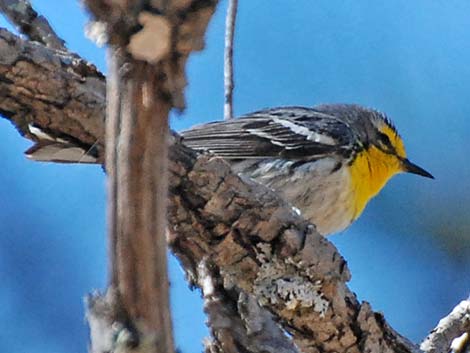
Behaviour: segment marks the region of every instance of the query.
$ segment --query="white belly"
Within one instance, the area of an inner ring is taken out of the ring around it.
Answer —
[[[316,225],[318,231],[323,235],[327,235],[341,231],[351,224],[353,220],[354,210],[353,193],[351,187],[351,179],[350,174],[344,166],[333,172],[338,162],[335,158],[325,158],[317,161],[306,163],[296,168],[294,173],[289,167],[293,162],[278,159],[255,164],[248,168],[244,165],[240,169],[235,166],[236,170],[244,170],[244,174],[272,188],[281,194],[284,199],[299,209],[304,217]]]

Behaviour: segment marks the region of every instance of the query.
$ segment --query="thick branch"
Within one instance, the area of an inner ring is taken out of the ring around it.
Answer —
[[[288,337],[276,323],[272,314],[258,304],[256,298],[242,293],[238,298],[231,297],[225,290],[218,274],[212,273],[210,267],[205,261],[201,261],[198,267],[198,284],[203,293],[204,301],[204,309],[208,317],[208,323],[213,337],[212,341],[206,341],[206,353],[218,353],[222,352],[229,353],[255,352],[272,353],[299,353]]]
[[[51,50],[37,43],[25,41],[3,29],[0,30],[0,113],[11,120],[22,134],[33,141],[37,141],[37,137],[30,133],[28,125],[33,124],[42,127],[57,136],[68,137],[86,150],[94,146],[100,161],[104,161],[104,126],[106,85],[104,76],[94,66],[72,54]]]

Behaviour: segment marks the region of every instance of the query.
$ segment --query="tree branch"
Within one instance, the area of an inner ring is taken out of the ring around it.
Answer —
[[[69,53],[49,49],[37,43],[26,41],[10,33],[4,29],[0,29],[0,113],[11,120],[19,130],[22,135],[36,142],[40,142],[37,136],[33,135],[28,126],[33,124],[55,136],[66,137],[75,142],[78,146],[82,146],[84,151],[93,149],[100,163],[104,163],[104,127],[106,86],[105,77],[97,70],[95,66]]]
[[[216,283],[221,278],[215,273],[211,273],[211,269],[205,261],[201,261],[198,267],[198,285],[203,293],[205,311],[208,316],[208,326],[210,327],[213,339],[206,342],[206,353],[213,353],[223,352],[228,353],[248,352],[283,353],[298,353],[297,349],[277,324],[274,319],[273,315],[259,305],[256,299],[243,293],[237,298],[231,297],[225,290],[222,283]]]
[[[16,26],[19,31],[25,35],[31,40],[43,44],[47,47],[65,51],[67,50],[65,43],[54,31],[47,20],[33,9],[29,0],[0,0],[0,11],[10,20],[12,24]]]

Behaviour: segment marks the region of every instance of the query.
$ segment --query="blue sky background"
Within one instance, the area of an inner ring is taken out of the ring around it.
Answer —
[[[469,98],[470,76],[470,2],[463,0],[448,1],[404,0],[385,2],[358,0],[293,0],[240,1],[235,50],[236,79],[235,112],[239,114],[266,107],[285,105],[312,105],[329,102],[357,103],[383,110],[392,118],[405,141],[410,159],[432,172],[437,177],[434,181],[410,175],[400,175],[392,180],[350,229],[331,238],[347,260],[353,275],[350,285],[361,300],[369,300],[375,310],[382,311],[395,328],[414,341],[420,341],[442,316],[449,312],[458,301],[467,297],[470,289],[470,170],[469,155],[470,109]],[[8,121],[0,120],[1,159],[0,183],[0,352],[86,352],[87,328],[84,321],[83,298],[85,294],[106,284],[105,179],[101,168],[95,166],[44,164],[28,161],[22,155],[31,143],[22,139]],[[222,0],[209,28],[206,50],[191,57],[188,68],[187,111],[171,118],[176,131],[201,122],[221,119],[223,110],[223,26],[226,3]],[[198,291],[188,290],[177,261],[170,256],[170,267],[173,315],[177,345],[186,353],[201,352],[201,339],[207,334]],[[103,49],[98,49],[82,35],[86,16],[76,1],[32,1],[67,42],[68,46],[106,71]],[[7,26],[1,18],[0,26]]]

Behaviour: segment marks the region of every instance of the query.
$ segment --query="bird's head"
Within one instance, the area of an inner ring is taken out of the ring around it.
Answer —
[[[333,104],[329,105],[322,105],[315,108],[322,112],[335,116],[348,123],[354,131],[358,139],[361,150],[367,151],[370,158],[374,159],[379,165],[383,165],[384,173],[390,177],[398,173],[403,172],[411,173],[430,178],[434,178],[431,174],[408,159],[403,141],[390,119],[384,114],[378,111],[351,104]]]
[[[408,159],[403,141],[392,122],[387,117],[385,114],[371,110],[364,111],[364,125],[367,126],[366,130],[367,136],[365,136],[364,146],[372,156],[381,160],[390,167],[390,171],[393,175],[402,172],[411,173],[430,178],[434,177],[424,169],[413,163]],[[365,117],[371,115],[367,118]]]
[[[335,116],[350,126],[356,138],[355,154],[350,163],[350,169],[352,188],[355,194],[355,204],[353,214],[353,219],[359,217],[369,200],[381,190],[391,177],[398,173],[407,172],[430,178],[434,178],[430,173],[410,161],[407,157],[403,141],[391,121],[382,113],[355,105],[327,105],[319,107],[319,111]]]

